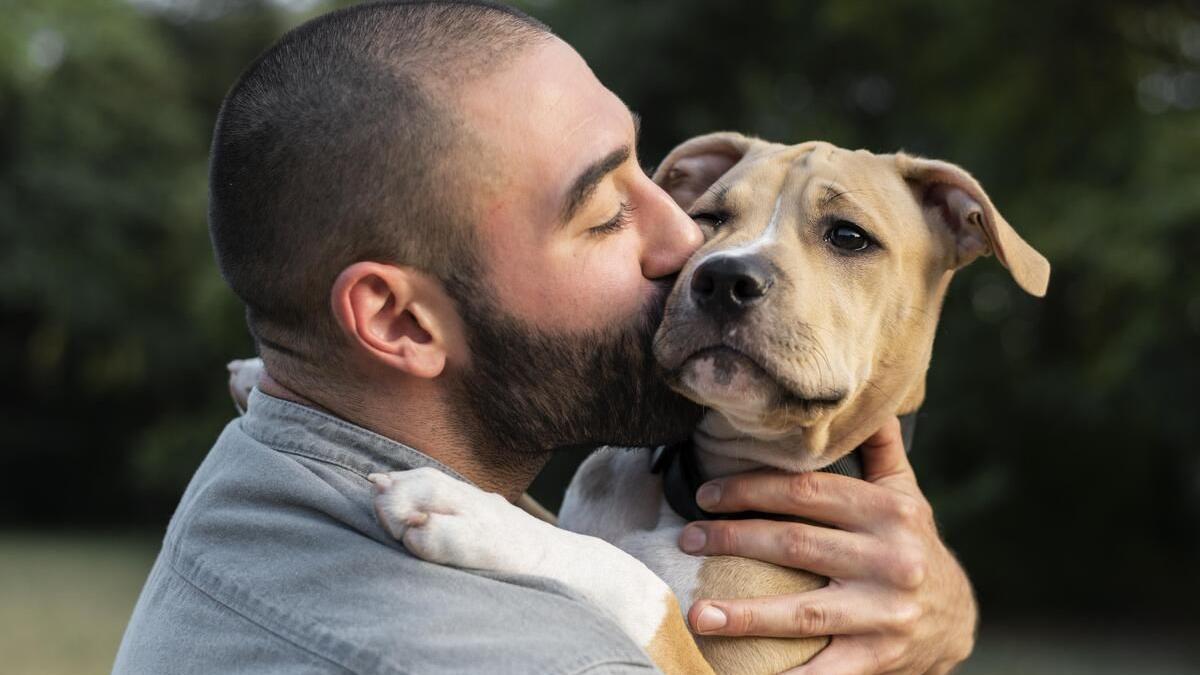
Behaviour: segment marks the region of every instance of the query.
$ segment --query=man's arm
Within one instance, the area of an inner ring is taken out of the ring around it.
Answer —
[[[715,480],[700,488],[697,500],[704,509],[715,512],[752,510],[799,516],[838,527],[834,529],[799,523],[761,520],[706,521],[690,524],[681,536],[681,546],[690,553],[710,555],[738,555],[814,572],[831,578],[828,587],[798,595],[742,600],[700,599],[689,611],[690,625],[702,635],[748,635],[794,637],[833,635],[831,645],[795,673],[944,673],[967,658],[973,648],[978,611],[970,584],[957,560],[940,539],[929,504],[921,492],[903,447],[898,420],[893,419],[863,445],[864,480],[818,472],[794,475],[755,473]]]

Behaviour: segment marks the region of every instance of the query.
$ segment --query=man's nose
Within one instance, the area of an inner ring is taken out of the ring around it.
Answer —
[[[750,307],[762,301],[774,284],[774,273],[769,263],[759,256],[750,255],[740,256],[718,255],[702,263],[693,273],[690,286],[691,293],[697,307],[719,321],[725,321],[737,318]]]
[[[645,240],[642,256],[643,275],[649,279],[667,277],[678,273],[690,257],[703,244],[703,234],[695,223],[673,200],[667,193],[647,178],[647,197],[641,208],[646,209],[646,225],[643,234]]]

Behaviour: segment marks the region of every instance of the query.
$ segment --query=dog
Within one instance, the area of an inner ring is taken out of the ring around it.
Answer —
[[[739,598],[802,592],[823,586],[828,580],[809,573],[731,556],[694,557],[677,548],[679,533],[698,510],[685,488],[699,481],[765,466],[793,473],[827,469],[853,474],[853,450],[892,416],[910,417],[922,404],[938,315],[953,273],[982,255],[994,254],[1024,291],[1041,298],[1048,287],[1050,266],[1001,216],[976,180],[954,164],[902,154],[878,155],[817,142],[783,145],[724,131],[687,140],[669,154],[652,176],[705,230],[706,242],[681,271],[654,341],[655,356],[673,388],[708,409],[689,445],[654,450],[601,449],[586,459],[568,488],[556,527],[503,500],[431,469],[374,475],[377,517],[414,555],[438,563],[497,572],[538,575],[556,579],[608,613],[668,673],[776,673],[809,661],[829,639],[693,638],[680,610],[699,597]]]

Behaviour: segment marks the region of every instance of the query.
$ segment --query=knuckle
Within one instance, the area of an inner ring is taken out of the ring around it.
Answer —
[[[723,521],[718,521],[712,523],[707,526],[707,539],[710,549],[715,552],[723,552],[738,551],[739,537],[737,533],[737,528],[731,527]]]
[[[813,472],[790,475],[787,485],[788,499],[795,504],[804,504],[816,501],[820,494],[819,482]]]
[[[916,522],[919,516],[919,510],[916,500],[906,495],[897,495],[893,498],[890,510],[894,518],[898,521],[904,523],[912,523]]]
[[[786,527],[783,533],[783,544],[785,559],[795,566],[799,566],[812,560],[814,552],[813,541],[803,527],[799,526]]]
[[[896,493],[890,498],[885,508],[894,521],[910,529],[919,529],[932,522],[932,509],[926,500],[903,494]]]
[[[815,636],[828,633],[828,627],[829,623],[827,613],[820,606],[800,605],[793,612],[793,623],[798,634]]]
[[[917,602],[897,602],[891,609],[889,613],[889,623],[895,632],[902,635],[909,635],[915,632],[916,623],[918,622],[922,614],[921,607]]]
[[[730,628],[733,632],[741,634],[751,634],[758,628],[758,620],[757,615],[751,606],[742,605],[736,607],[735,610],[730,612]]]
[[[912,546],[898,549],[893,554],[890,566],[890,580],[899,587],[906,590],[917,590],[924,582],[927,575],[927,564],[922,551],[918,547]]]
[[[747,498],[751,496],[751,490],[746,486],[745,481],[742,476],[733,476],[719,481],[718,482],[720,489],[720,503],[726,506],[737,507],[745,503]]]

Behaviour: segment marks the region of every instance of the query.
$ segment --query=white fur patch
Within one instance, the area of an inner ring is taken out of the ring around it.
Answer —
[[[560,527],[602,538],[617,546],[642,562],[671,588],[685,613],[694,600],[703,558],[684,553],[678,546],[678,538],[686,522],[671,510],[662,497],[660,477],[649,472],[650,449],[620,450],[602,449],[592,454],[580,468],[570,485],[559,515]],[[602,478],[604,486],[594,484]]]
[[[692,269],[697,269],[711,258],[718,257],[730,257],[734,258],[752,254],[775,243],[779,237],[779,224],[781,217],[781,210],[783,195],[782,190],[775,200],[772,214],[767,225],[755,239],[732,248],[715,250],[704,256]]]
[[[497,494],[487,493],[432,468],[371,475],[379,491],[374,504],[380,523],[414,555],[432,562],[466,568],[538,576],[559,581],[614,618],[620,627],[639,645],[646,648],[663,623],[669,587],[637,559],[600,539],[559,529],[524,512]]]

